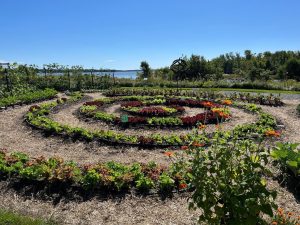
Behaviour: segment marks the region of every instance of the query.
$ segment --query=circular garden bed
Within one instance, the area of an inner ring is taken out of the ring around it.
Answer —
[[[80,115],[112,124],[126,127],[131,126],[137,126],[141,127],[146,126],[165,126],[169,127],[173,126],[182,127],[190,127],[202,124],[215,124],[223,122],[230,119],[231,117],[228,106],[232,104],[230,100],[221,101],[221,103],[203,100],[198,100],[190,98],[167,98],[161,97],[157,98],[149,97],[133,97],[129,98],[128,97],[108,98],[99,99],[89,102],[85,102],[80,109]],[[185,116],[182,114],[186,111],[184,106],[203,109],[205,111],[192,116]],[[120,104],[121,115],[119,116],[112,113],[105,112],[105,108],[117,103]]]

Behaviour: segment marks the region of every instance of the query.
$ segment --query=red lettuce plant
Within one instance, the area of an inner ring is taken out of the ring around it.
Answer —
[[[138,107],[143,106],[143,103],[140,101],[132,101],[128,102],[125,102],[121,104],[121,107],[127,108],[130,107]]]
[[[91,101],[89,102],[85,102],[84,105],[87,106],[95,106],[99,107],[103,106],[104,103],[101,101]]]

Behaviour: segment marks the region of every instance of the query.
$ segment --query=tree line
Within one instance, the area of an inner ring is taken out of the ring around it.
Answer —
[[[155,70],[151,70],[149,64],[145,61],[141,62],[141,67],[142,73],[140,74],[140,78],[158,78],[166,80],[187,80],[191,81],[212,79],[217,80],[223,79],[225,75],[234,75],[240,79],[253,81],[260,80],[281,79],[279,80],[288,79],[292,79],[300,81],[300,51],[277,51],[273,53],[269,51],[256,54],[249,50],[245,50],[243,56],[239,53],[229,53],[223,54],[208,61],[205,57],[198,55],[194,55],[182,57],[185,62],[184,69],[180,74],[177,74],[173,71],[171,66],[157,69]]]

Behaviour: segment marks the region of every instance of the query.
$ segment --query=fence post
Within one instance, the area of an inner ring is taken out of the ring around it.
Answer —
[[[94,80],[93,69],[89,72],[91,73],[92,85],[92,89],[94,89]]]
[[[6,83],[7,91],[11,93],[12,96],[12,92],[9,84],[8,71],[6,67],[4,71]]]
[[[70,72],[68,68],[67,70],[68,81],[69,91],[71,90],[71,83]]]
[[[48,83],[47,78],[47,71],[45,67],[43,68],[44,72],[44,75],[46,87],[47,87]]]

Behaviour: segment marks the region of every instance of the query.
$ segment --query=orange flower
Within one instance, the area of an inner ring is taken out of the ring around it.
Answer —
[[[275,220],[274,222],[273,220],[272,225],[277,225],[278,224]]]
[[[181,150],[188,150],[188,146],[181,146]]]
[[[288,215],[290,217],[294,214],[292,212],[288,212],[287,216]]]
[[[171,157],[175,154],[173,152],[169,151],[165,152],[164,151],[164,155],[169,156],[167,157]]]
[[[215,113],[220,113],[221,112],[219,108],[214,108],[210,110],[213,111]]]
[[[187,184],[185,183],[181,183],[180,182],[179,187],[180,190],[185,189],[187,188]]]
[[[278,212],[283,212],[285,211],[281,208],[278,208]]]
[[[232,101],[230,100],[225,100],[221,102],[223,103],[221,104],[226,105],[232,105]]]
[[[284,214],[284,210],[282,208],[278,208],[277,212],[278,210],[278,214],[281,218]]]
[[[195,147],[202,147],[206,145],[204,143],[200,143],[195,141],[191,144]]]
[[[270,137],[274,136],[272,137],[279,137],[280,136],[280,132],[273,130],[268,130],[270,131],[266,131],[265,134],[266,136]]]
[[[227,118],[229,118],[229,115],[228,114],[223,112],[219,112],[219,116],[226,119]]]
[[[213,103],[208,101],[206,102],[204,102],[203,105],[204,107],[211,108],[213,105]]]
[[[206,125],[199,125],[198,129],[203,130],[201,129],[206,129]]]

